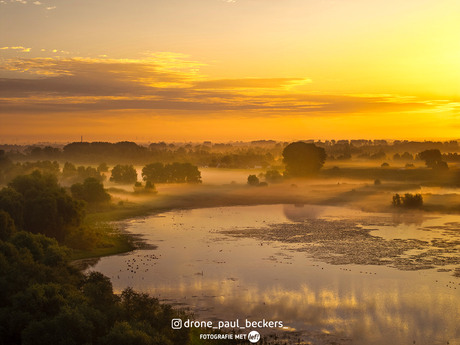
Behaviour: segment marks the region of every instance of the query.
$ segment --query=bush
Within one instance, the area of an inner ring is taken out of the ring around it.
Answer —
[[[397,207],[414,208],[421,208],[423,205],[423,198],[421,194],[415,194],[415,195],[408,193],[406,193],[402,198],[399,194],[395,194],[393,197],[392,204]]]
[[[247,184],[253,186],[258,186],[259,184],[259,178],[255,175],[249,175],[247,180]]]
[[[272,183],[279,183],[283,181],[283,176],[276,170],[267,170],[267,171],[264,176],[265,176],[265,180]]]

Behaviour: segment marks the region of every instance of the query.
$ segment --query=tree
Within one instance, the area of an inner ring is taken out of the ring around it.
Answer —
[[[253,186],[258,186],[259,184],[259,178],[255,175],[249,175],[247,180],[247,184]]]
[[[97,170],[102,173],[103,172],[108,172],[109,170],[109,169],[108,165],[104,162],[102,163],[98,166]]]
[[[283,178],[283,176],[276,170],[267,170],[267,171],[264,176],[265,176],[265,180],[270,182],[273,183],[278,183],[282,182]]]
[[[16,228],[22,228],[24,222],[23,218],[24,206],[24,199],[23,195],[19,193],[14,189],[10,187],[0,189],[0,209],[4,211],[9,214],[9,215],[13,220]]]
[[[155,183],[201,183],[201,173],[198,169],[198,167],[193,165],[190,163],[181,163],[175,162],[171,164],[162,165],[164,164],[158,162],[146,165],[142,170],[142,176],[144,181],[149,181]]]
[[[40,171],[36,170],[29,175],[20,175],[13,179],[8,186],[21,195],[17,199],[22,201],[20,206],[16,201],[9,198],[13,193],[9,190],[4,188],[1,192],[0,205],[6,202],[6,206],[4,210],[9,213],[14,220],[16,226],[30,232],[43,234],[55,238],[59,241],[63,240],[72,227],[78,227],[82,222],[84,215],[84,203],[73,198],[58,184],[56,176],[49,174],[42,174]],[[22,215],[18,214],[22,209]],[[17,221],[17,217],[22,219]]]
[[[90,177],[85,179],[84,183],[76,183],[71,186],[71,192],[73,197],[77,199],[83,200],[89,203],[102,203],[110,201],[111,197],[109,193],[104,188],[103,183],[98,181],[95,177]]]
[[[63,165],[62,175],[66,177],[74,176],[78,174],[77,171],[77,169],[75,165],[69,162],[65,162],[64,167]]]
[[[118,164],[112,169],[111,174],[110,181],[117,183],[128,184],[134,184],[137,180],[137,172],[133,165],[122,165]]]
[[[16,231],[14,224],[14,221],[6,211],[0,210],[0,240],[5,241],[15,233]]]
[[[152,163],[145,166],[142,170],[142,176],[144,181],[150,181],[156,183],[167,183],[168,179],[165,173],[164,166],[164,164],[159,162],[155,162],[157,163]]]
[[[302,142],[296,142],[288,145],[283,151],[283,160],[286,165],[286,172],[289,177],[306,177],[316,175],[324,164],[326,157],[326,153],[324,148],[318,147],[313,144],[309,144]]]
[[[407,193],[402,197],[398,194],[393,195],[392,204],[397,207],[414,208],[421,208],[423,205],[423,198],[421,194],[415,194],[415,195],[408,193]]]
[[[13,164],[12,160],[7,157],[4,150],[0,150],[0,174],[8,167]],[[0,181],[1,183],[1,179]]]
[[[150,181],[147,181],[144,188],[145,188],[145,190],[151,191],[156,190],[156,188],[154,184]]]
[[[442,161],[442,155],[439,149],[431,149],[429,150],[425,150],[419,153],[419,157],[420,159],[425,161],[425,165],[430,168],[434,170],[448,170],[449,168],[446,162]]]

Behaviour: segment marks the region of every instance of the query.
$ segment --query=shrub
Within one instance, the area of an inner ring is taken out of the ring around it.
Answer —
[[[259,178],[255,175],[249,175],[247,180],[247,184],[252,185],[250,186],[255,186],[259,185]]]
[[[392,204],[397,207],[414,208],[421,208],[423,205],[423,198],[421,194],[415,194],[415,195],[408,193],[406,193],[402,198],[399,194],[395,194],[393,197]]]

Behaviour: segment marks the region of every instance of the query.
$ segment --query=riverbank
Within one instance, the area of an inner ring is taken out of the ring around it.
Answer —
[[[240,184],[232,185],[163,185],[157,186],[159,193],[155,195],[141,195],[119,189],[112,192],[113,203],[104,206],[94,207],[88,210],[84,225],[95,230],[99,237],[99,244],[91,250],[75,250],[72,256],[72,260],[76,260],[101,257],[129,252],[142,245],[142,238],[125,231],[120,221],[125,221],[175,209],[187,209],[228,206],[284,204],[342,206],[368,212],[397,213],[411,213],[415,211],[407,211],[394,208],[391,204],[392,196],[397,192],[401,194],[405,192],[420,193],[413,185],[375,186],[363,183],[339,183],[335,184],[325,181],[315,181],[316,183],[301,181],[292,181],[296,183],[273,184],[266,187],[252,187]],[[458,213],[460,209],[460,196],[456,194],[446,194],[422,193],[425,203],[423,207],[415,212],[432,213]]]

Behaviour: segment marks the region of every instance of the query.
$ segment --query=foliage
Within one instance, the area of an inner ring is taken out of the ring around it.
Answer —
[[[98,166],[97,171],[102,173],[103,172],[107,172],[109,171],[109,167],[108,167],[107,163],[104,162],[102,163]]]
[[[122,165],[118,164],[112,169],[111,174],[110,181],[117,183],[124,184],[132,184],[136,182],[137,180],[137,172],[133,165]]]
[[[13,164],[8,157],[4,156],[3,163],[5,164],[1,164],[2,160],[0,156],[0,182],[10,182],[15,176],[29,174],[33,171],[38,170],[44,173],[55,174],[59,174],[59,164],[55,161],[52,162],[48,160],[31,162],[19,163]]]
[[[249,175],[247,180],[247,184],[253,186],[258,186],[259,184],[259,178],[255,175]]]
[[[272,183],[279,183],[283,181],[283,176],[276,170],[267,170],[267,171],[264,176],[265,176],[265,180]]]
[[[11,237],[16,231],[15,224],[14,226],[14,221],[8,213],[2,210],[0,210],[0,240],[6,241],[9,237]]]
[[[136,182],[133,187],[134,191],[134,193],[138,194],[143,193],[150,193],[154,194],[158,193],[154,184],[150,181],[146,181],[145,186],[140,182]]]
[[[313,144],[309,144],[302,142],[296,142],[288,145],[283,151],[284,162],[286,165],[286,174],[290,177],[305,177],[317,174],[325,162],[326,156],[325,148],[318,147]]]
[[[43,174],[37,170],[28,175],[21,175],[16,177],[8,184],[15,192],[4,188],[0,194],[0,204],[2,209],[9,213],[14,220],[16,226],[20,227],[21,229],[35,233],[41,233],[61,241],[63,240],[72,227],[78,227],[82,222],[84,215],[84,203],[73,198],[67,194],[65,190],[58,185],[56,176],[49,174]],[[9,196],[19,193],[18,200],[11,199]]]
[[[420,159],[425,161],[426,166],[434,170],[447,170],[449,169],[447,163],[442,160],[442,155],[439,149],[430,149],[420,152],[419,155],[418,155]]]
[[[0,189],[0,209],[4,211],[9,214],[9,215],[13,220],[16,228],[22,228],[24,223],[24,199],[23,195],[19,193],[14,189],[10,187]]]
[[[70,179],[74,181],[82,181],[88,178],[93,178],[99,181],[104,181],[106,177],[104,174],[101,174],[101,171],[93,167],[89,166],[85,167],[86,166],[80,166],[76,167],[73,163],[66,162],[63,167],[62,176],[66,178]]]
[[[175,162],[171,164],[162,165],[163,163],[156,162],[158,163],[147,164],[142,170],[142,176],[145,181],[149,181],[155,183],[201,183],[201,173],[198,169],[198,167],[193,165],[190,163],[181,163]]]
[[[75,165],[69,162],[65,162],[63,167],[62,174],[62,175],[66,177],[70,176],[74,176],[78,174],[77,171],[77,169]]]
[[[156,188],[154,184],[150,181],[147,181],[145,185],[145,189],[148,190],[156,190]]]
[[[73,249],[82,250],[90,250],[94,249],[98,245],[100,245],[101,239],[101,235],[91,228],[87,227],[80,227],[78,228],[74,228],[69,231],[66,236],[63,244]]]
[[[83,183],[77,183],[71,186],[71,192],[73,197],[77,199],[83,200],[89,203],[105,203],[110,201],[111,197],[109,193],[104,188],[103,183],[99,182],[96,178],[88,177]]]
[[[85,275],[69,265],[68,251],[58,245],[56,241],[46,237],[25,232],[19,232],[6,242],[0,240],[0,284],[2,291],[0,295],[0,344],[7,344],[146,344],[190,344],[190,329],[171,330],[171,318],[192,318],[183,312],[174,310],[168,305],[160,304],[157,299],[129,288],[125,289],[120,296],[115,295],[110,280],[99,272],[91,272]]]
[[[421,208],[423,205],[423,198],[421,194],[415,194],[415,195],[408,193],[407,193],[402,197],[398,194],[393,195],[392,204],[397,207],[414,208]]]

